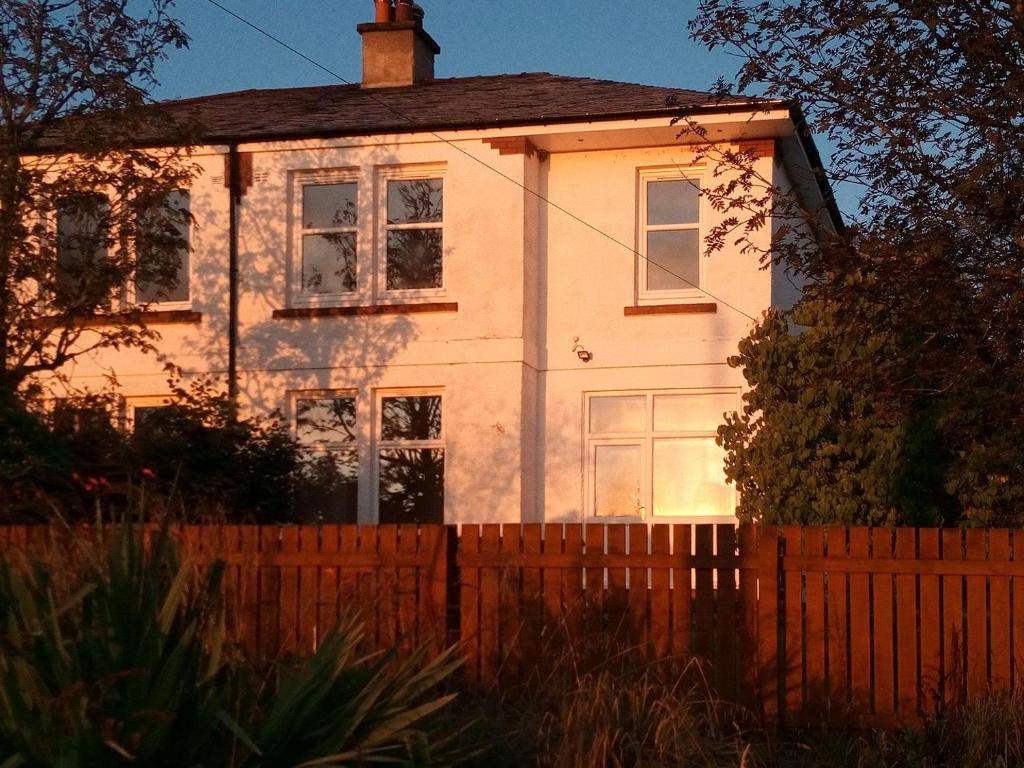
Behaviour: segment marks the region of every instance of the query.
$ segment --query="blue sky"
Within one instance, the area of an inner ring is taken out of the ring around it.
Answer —
[[[709,88],[719,76],[731,76],[737,67],[736,58],[721,52],[710,53],[688,39],[687,22],[695,13],[695,0],[420,0],[426,11],[425,27],[443,48],[437,63],[439,77],[536,71],[699,89]],[[161,86],[153,95],[159,98],[177,98],[248,88],[327,84],[331,77],[235,20],[205,0],[177,0],[177,12],[192,40],[189,50],[175,52],[158,70]],[[354,27],[373,18],[373,0],[217,0],[225,6],[271,32],[350,81],[360,80],[360,39]]]
[[[683,88],[710,89],[719,77],[733,78],[741,60],[723,50],[710,51],[689,39],[687,23],[696,13],[696,0],[420,0],[426,12],[425,27],[443,49],[436,66],[439,77],[539,71]],[[161,83],[152,96],[161,99],[182,98],[235,90],[327,84],[338,82],[329,75],[235,19],[206,0],[177,0],[177,13],[192,40],[189,49],[173,52],[157,71]],[[361,76],[361,42],[355,25],[373,20],[373,0],[217,0],[221,4],[269,32],[347,80],[357,83]],[[840,206],[851,210],[854,196],[840,193]],[[819,138],[818,144],[827,163],[828,148]]]

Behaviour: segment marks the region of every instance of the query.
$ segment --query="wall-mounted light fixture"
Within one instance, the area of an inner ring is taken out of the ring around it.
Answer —
[[[571,350],[575,352],[580,360],[585,363],[590,362],[593,358],[593,354],[581,344],[578,336],[573,338],[574,345]]]

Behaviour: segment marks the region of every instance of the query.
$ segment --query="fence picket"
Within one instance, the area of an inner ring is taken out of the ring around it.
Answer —
[[[628,643],[626,620],[626,605],[628,597],[626,587],[626,567],[608,567],[607,572],[607,589],[605,595],[605,607],[608,622],[607,631],[619,650]],[[626,553],[626,525],[620,524],[607,525],[607,553],[611,555],[622,555]]]
[[[715,609],[714,570],[706,566],[706,560],[714,555],[714,526],[709,524],[697,524],[694,529],[695,539],[695,555],[699,563],[695,569],[694,618],[693,651],[700,658],[711,660],[714,644],[714,615]]]
[[[278,626],[279,637],[277,643],[278,653],[292,655],[296,653],[299,618],[299,568],[292,566],[279,566],[277,570],[279,587]],[[298,526],[290,525],[279,529],[279,551],[286,554],[299,554],[300,534]]]
[[[741,663],[738,657],[738,628],[736,622],[736,570],[728,565],[730,561],[726,558],[736,555],[736,527],[730,524],[716,525],[717,552],[720,561],[727,565],[717,569],[717,592],[716,596],[717,620],[715,630],[717,651],[713,668],[715,674],[714,678],[720,694],[732,702],[738,700],[738,674]]]
[[[830,722],[839,723],[845,719],[849,706],[849,663],[848,658],[849,642],[847,614],[848,608],[848,574],[833,572],[828,573],[826,630],[827,638],[827,717]],[[846,558],[846,529],[832,527],[825,530],[825,552],[830,560]]]
[[[691,606],[693,575],[688,563],[691,550],[691,541],[692,525],[672,525],[673,549],[677,562],[686,557],[687,566],[674,568],[672,574],[672,635],[671,648],[673,656],[680,657],[691,652],[692,648],[691,634],[692,630],[692,610]]]
[[[866,573],[853,573],[849,575],[850,603],[850,652],[851,708],[862,716],[872,713],[874,697],[871,654],[873,645],[873,628],[871,618],[871,603],[870,576]],[[849,558],[868,558],[870,554],[870,528],[856,527],[849,530]]]
[[[874,647],[874,711],[884,719],[893,719],[895,712],[894,685],[894,638],[893,634],[894,616],[893,593],[893,575],[888,573],[872,574]],[[871,558],[877,560],[891,560],[893,556],[892,543],[892,530],[875,528],[871,530]]]
[[[989,650],[989,643],[987,622],[988,614],[986,604],[986,577],[982,575],[968,575],[965,583],[967,612],[966,641],[967,663],[967,695],[971,698],[979,697],[985,693],[988,687],[988,673],[987,666]],[[966,560],[986,560],[986,531],[982,529],[967,529]]]
[[[813,570],[805,573],[805,628],[804,647],[806,676],[805,685],[806,697],[805,702],[806,712],[805,721],[810,725],[819,725],[825,710],[825,695],[828,685],[825,675],[826,669],[826,634],[825,571]],[[809,527],[804,530],[804,553],[811,557],[823,558],[824,553],[824,529],[819,527]]]
[[[895,660],[897,679],[897,711],[901,717],[914,717],[918,712],[918,692],[917,625],[917,578],[913,573],[895,576],[896,637],[897,651]],[[895,554],[897,558],[915,559],[917,555],[916,550],[916,531],[912,528],[901,528],[896,531],[896,545]]]
[[[943,700],[946,707],[956,706],[966,688],[965,678],[966,664],[965,659],[966,645],[964,641],[964,577],[958,574],[942,576],[943,604]],[[941,532],[943,562],[958,561],[962,559],[962,531],[958,529],[946,529]]]
[[[563,631],[567,640],[580,638],[584,632],[583,623],[583,569],[576,569],[566,568],[561,571],[561,586],[564,609]],[[565,554],[574,555],[583,555],[583,528],[581,524],[566,524],[564,531],[563,550]]]
[[[785,567],[782,575],[784,608],[782,619],[784,626],[783,684],[784,722],[790,723],[792,718],[801,717],[804,711],[804,688],[805,680],[803,651],[804,647],[803,628],[803,576],[800,569]],[[783,526],[782,533],[784,552],[784,560],[792,555],[804,554],[802,550],[802,529],[798,526]]]
[[[1013,686],[1018,689],[1024,689],[1024,577],[1015,577],[1012,581],[1013,632],[1011,652],[1012,680]],[[1024,561],[1024,532],[1015,529],[1012,536],[1013,562],[1019,564]]]
[[[661,660],[668,656],[670,645],[670,612],[671,598],[669,568],[656,567],[651,569],[650,614],[650,642],[653,658]],[[656,555],[668,555],[670,551],[670,530],[668,526],[660,525],[651,529],[651,552]]]
[[[639,651],[647,653],[648,587],[648,569],[645,564],[648,552],[647,525],[630,525],[628,529],[630,558],[637,566],[629,568],[628,627],[629,635],[628,646]]]
[[[1011,624],[1010,581],[1009,577],[997,575],[1010,560],[1010,543],[1008,530],[990,530],[989,535],[989,559],[992,563],[989,579],[989,605],[990,639],[989,653],[991,674],[990,683],[993,689],[1004,690],[1009,687],[1011,676]]]
[[[923,574],[919,578],[920,602],[920,647],[921,695],[923,707],[926,713],[932,711],[940,699],[941,693],[941,672],[942,666],[941,643],[942,634],[940,592],[940,576]],[[940,538],[938,529],[919,529],[919,557],[923,560],[930,559],[934,560],[940,558]]]

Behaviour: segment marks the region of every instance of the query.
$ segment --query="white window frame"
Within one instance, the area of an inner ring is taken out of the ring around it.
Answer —
[[[583,421],[582,428],[584,491],[583,507],[586,521],[606,523],[663,523],[674,522],[697,523],[735,522],[735,514],[705,516],[695,515],[655,516],[653,506],[654,478],[654,444],[657,439],[713,439],[717,433],[710,430],[682,431],[654,431],[654,400],[656,396],[677,395],[698,397],[702,395],[730,395],[734,397],[737,411],[740,406],[740,390],[736,388],[698,388],[700,389],[622,390],[588,391],[583,394]],[[635,515],[595,515],[596,474],[596,448],[605,445],[641,445],[641,485],[640,512]],[[645,397],[643,430],[634,432],[590,433],[591,401],[596,398],[609,397],[639,397]],[[730,483],[733,510],[737,500],[735,486]]]
[[[136,420],[135,412],[136,408],[155,407],[167,407],[175,403],[174,398],[170,395],[133,395],[124,397],[124,416],[125,426],[127,431],[134,431]]]
[[[368,193],[359,168],[339,168],[326,170],[307,170],[295,171],[290,174],[289,239],[291,254],[288,272],[288,288],[289,306],[298,307],[340,306],[355,305],[367,302],[371,268],[367,263],[367,243],[371,241],[373,230],[366,213],[371,210],[371,202],[363,198]],[[302,292],[303,236],[329,233],[334,232],[353,232],[356,236],[356,289],[352,291],[307,294]],[[356,183],[356,207],[357,223],[355,227],[321,228],[306,230],[303,226],[303,190],[305,186],[329,185],[340,183]]]
[[[376,229],[374,241],[374,296],[376,304],[404,303],[411,299],[430,299],[446,296],[448,281],[448,255],[446,219],[447,200],[446,165],[431,164],[427,165],[411,165],[377,166],[375,176],[375,211]],[[422,229],[439,228],[442,234],[441,259],[441,286],[436,288],[388,290],[386,286],[387,235],[389,231],[404,229]],[[387,224],[387,189],[389,181],[430,180],[439,179],[442,184],[442,214],[440,223],[392,225]]]
[[[703,189],[707,188],[705,167],[692,165],[638,169],[637,267],[636,272],[636,297],[638,304],[683,303],[706,300],[707,295],[702,289],[706,288],[705,250],[704,241],[706,224],[710,210],[705,196],[701,193],[698,199],[698,223],[692,224],[647,225],[649,182],[693,180]],[[698,235],[698,287],[662,290],[647,290],[647,283],[650,264],[648,260],[648,233],[656,231],[696,230]]]
[[[373,393],[371,463],[371,474],[370,479],[372,518],[374,523],[380,523],[380,454],[382,450],[395,449],[424,449],[439,448],[444,451],[445,473],[444,498],[445,512],[444,516],[447,520],[448,495],[447,491],[448,475],[448,450],[445,444],[446,430],[446,402],[444,389],[440,387],[408,387],[402,388],[375,389]],[[383,440],[382,435],[382,400],[387,397],[437,396],[441,398],[441,428],[439,437],[431,439],[417,440]]]

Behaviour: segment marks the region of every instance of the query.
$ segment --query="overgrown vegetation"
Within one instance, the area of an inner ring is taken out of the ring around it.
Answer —
[[[755,329],[731,364],[742,369],[751,388],[742,412],[732,417],[719,434],[729,455],[727,474],[741,488],[740,519],[773,523],[956,524],[1019,527],[1024,514],[1024,311],[1024,7],[1017,1],[876,0],[702,0],[689,29],[696,40],[737,53],[743,64],[730,88],[796,102],[805,112],[809,128],[832,146],[827,178],[856,203],[843,231],[829,232],[821,209],[810,209],[774,180],[756,176],[747,157],[727,155],[723,185],[707,192],[726,222],[708,236],[711,247],[734,242],[745,250],[756,247],[752,233],[772,222],[771,250],[760,255],[805,283],[804,298],[793,311],[769,315]]]
[[[333,501],[342,478],[330,454],[314,454],[298,443],[282,420],[274,417],[238,416],[223,388],[211,380],[197,380],[187,385],[172,368],[167,401],[129,429],[123,422],[117,397],[112,395],[85,395],[63,399],[45,410],[37,400],[14,398],[0,399],[0,468],[0,512],[6,522],[49,520],[57,509],[65,520],[86,520],[143,506],[152,514],[171,514],[178,520],[216,519],[238,522],[355,522],[332,518]]]
[[[7,552],[0,571],[0,765],[33,768],[138,765],[225,768],[283,768],[287,766],[360,766],[372,763],[418,766],[455,764],[449,734],[439,734],[430,718],[453,698],[437,689],[459,664],[452,651],[428,661],[423,649],[404,656],[364,657],[358,650],[362,633],[354,619],[344,620],[310,658],[261,663],[248,659],[227,640],[220,602],[222,565],[214,563],[199,577],[192,562],[181,562],[165,528],[146,549],[140,533],[126,526],[106,541],[79,538],[48,553],[47,559],[13,565]]]

